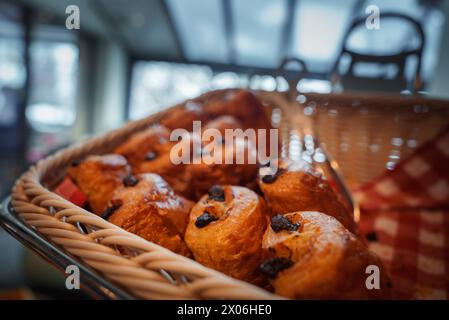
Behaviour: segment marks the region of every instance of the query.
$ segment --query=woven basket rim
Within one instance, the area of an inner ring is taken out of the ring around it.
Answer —
[[[386,107],[390,108],[399,107],[409,107],[415,105],[426,105],[435,108],[449,108],[449,100],[441,99],[423,95],[410,95],[387,93],[383,93],[352,91],[348,91],[343,93],[303,93],[307,98],[316,99],[321,101],[324,100],[332,101],[332,103],[339,103],[337,102],[347,103],[351,101],[357,101],[365,106],[374,107]],[[388,106],[384,104],[388,102]]]

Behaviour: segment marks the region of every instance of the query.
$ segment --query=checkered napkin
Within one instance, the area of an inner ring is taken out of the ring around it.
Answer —
[[[388,171],[378,178],[355,191],[354,196],[361,206],[361,219],[360,226],[361,232],[366,238],[370,249],[376,253],[382,258],[392,277],[394,290],[394,297],[400,299],[449,299],[449,126],[432,140],[419,147],[413,154],[399,163],[393,171]]]
[[[82,191],[78,188],[71,179],[68,176],[52,191],[59,195],[68,200],[76,205],[80,206],[84,206],[86,202],[86,198]]]

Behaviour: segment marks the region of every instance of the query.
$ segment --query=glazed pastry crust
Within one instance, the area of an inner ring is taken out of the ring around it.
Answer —
[[[243,124],[239,120],[232,116],[226,115],[222,116],[220,116],[212,120],[208,121],[204,127],[203,126],[203,131],[207,130],[208,129],[216,129],[220,132],[223,137],[225,137],[225,130],[228,129],[236,129],[243,128]]]
[[[114,152],[125,157],[132,166],[136,166],[145,161],[146,156],[149,152],[153,152],[157,155],[162,155],[169,152],[171,147],[173,144],[170,140],[170,131],[166,128],[162,126],[153,126],[141,132],[134,134],[114,150]]]
[[[217,163],[214,152],[209,152],[203,153],[202,157],[198,164],[194,164],[188,165],[187,169],[191,178],[191,186],[194,191],[194,196],[197,200],[204,195],[210,187],[217,184],[222,185],[241,185],[248,186],[256,179],[257,171],[257,157],[256,150],[250,142],[244,139],[237,138],[228,143],[223,144],[213,142],[216,150],[221,150],[221,163]],[[226,155],[232,155],[232,163],[226,164]]]
[[[159,176],[155,174],[144,174],[135,176],[138,182],[135,186],[123,187],[116,192],[111,200],[111,205],[120,207],[107,219],[112,223],[147,240],[155,243],[184,256],[190,256],[190,252],[183,239],[184,234],[188,221],[189,213],[193,203],[180,196],[176,195],[172,188]]]
[[[205,104],[204,109],[210,116],[212,118],[218,117],[224,115],[228,115],[232,116],[242,123],[242,130],[251,129],[256,130],[257,133],[260,128],[266,130],[266,137],[265,141],[259,141],[259,135],[257,134],[256,138],[257,144],[254,146],[261,155],[265,155],[261,148],[261,143],[264,143],[266,150],[271,150],[273,142],[270,139],[269,129],[271,129],[271,120],[267,113],[267,109],[253,93],[245,90],[236,90],[228,95],[225,99],[217,100]]]
[[[122,180],[131,173],[131,169],[127,161],[123,156],[114,154],[102,155],[104,156],[93,155],[89,156],[77,166],[72,166],[68,168],[68,175],[78,186],[84,194],[94,213],[99,215],[104,211],[108,204],[114,191],[118,188],[122,186]]]
[[[146,161],[141,163],[133,168],[133,173],[137,174],[148,173],[154,173],[159,175],[164,178],[175,191],[177,193],[187,198],[192,198],[192,191],[190,184],[190,173],[188,172],[185,164],[173,164],[170,158],[170,154],[168,153],[160,156],[157,160],[153,161]]]
[[[262,249],[262,237],[267,225],[267,213],[263,199],[247,188],[235,186],[223,186],[225,201],[210,200],[207,194],[192,208],[189,222],[185,236],[185,240],[196,260],[204,265],[215,269],[235,278],[260,285],[260,275],[258,271],[258,266],[265,257],[265,253]],[[195,225],[196,221],[206,211],[219,219],[201,228]]]
[[[288,258],[294,262],[293,266],[279,272],[272,282],[276,294],[295,299],[384,299],[389,297],[391,284],[387,274],[379,258],[369,251],[361,241],[345,228],[334,218],[318,212],[295,212],[284,215],[293,223],[300,223],[300,227],[295,231],[283,230],[276,232],[269,226],[263,238],[263,247],[277,257]],[[367,290],[365,282],[368,276],[365,268],[370,265],[377,265],[380,270],[380,290]]]
[[[270,120],[267,116],[265,108],[257,97],[251,92],[243,90],[237,90],[228,97],[228,98],[211,102],[205,105],[204,109],[212,118],[224,115],[229,115],[234,117],[240,121],[245,129],[247,128],[260,129],[267,129],[271,128]]]
[[[189,101],[183,106],[174,110],[165,116],[160,122],[162,125],[170,129],[174,129],[181,128],[189,131],[193,131],[193,121],[201,121],[204,123],[212,119],[226,115],[232,116],[241,122],[244,128],[262,129],[261,128],[269,129],[271,126],[270,120],[266,112],[266,109],[254,94],[245,90],[236,90],[223,99],[215,99],[205,102],[204,105],[191,101]]]
[[[170,153],[176,142],[170,141],[170,131],[163,126],[154,126],[144,131],[136,134],[132,136],[120,146],[115,149],[115,152],[124,156],[128,159],[132,166],[133,174],[150,173],[154,173],[163,177],[177,193],[189,198],[191,195],[191,189],[189,188],[190,178],[186,170],[185,165],[181,164],[175,165],[170,158]],[[147,157],[151,154],[151,158]]]
[[[352,214],[343,204],[320,173],[314,169],[306,162],[296,162],[284,159],[279,161],[277,173],[272,181],[264,181],[264,177],[270,168],[261,168],[259,171],[258,183],[273,214],[284,213],[299,211],[314,211],[323,212],[335,218],[343,224],[347,229],[358,235],[358,229],[354,221]]]
[[[204,112],[203,106],[195,102],[188,101],[185,105],[175,109],[166,115],[160,122],[164,126],[172,130],[180,128],[181,129],[185,129],[189,131],[193,131],[193,121],[199,121],[206,122],[209,118],[208,114]]]

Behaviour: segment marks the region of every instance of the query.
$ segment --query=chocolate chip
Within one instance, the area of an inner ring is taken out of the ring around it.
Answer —
[[[276,277],[277,273],[283,270],[287,269],[293,265],[295,263],[289,259],[281,257],[277,257],[266,261],[260,265],[260,269],[263,274],[271,278],[272,278]]]
[[[221,186],[215,185],[211,187],[208,192],[209,198],[209,200],[213,200],[223,202],[225,201],[225,197],[223,188]]]
[[[269,184],[274,182],[278,177],[281,173],[285,171],[284,169],[278,168],[275,174],[271,174],[265,175],[262,177],[262,182],[265,183]]]
[[[262,181],[265,183],[271,183],[275,181],[277,177],[274,175],[266,175],[262,177]]]
[[[366,234],[366,239],[370,242],[376,242],[378,241],[378,237],[376,232],[371,232]]]
[[[294,224],[286,217],[284,215],[278,214],[273,217],[271,223],[271,227],[273,231],[278,232],[282,230],[292,231],[296,231],[300,226],[301,225],[299,222]]]
[[[118,209],[120,208],[120,205],[113,205],[108,207],[107,207],[103,213],[101,215],[102,218],[106,220]]]
[[[80,159],[76,159],[71,162],[71,166],[74,167],[79,166],[81,164],[81,160]]]
[[[148,161],[152,161],[156,159],[158,155],[157,154],[155,151],[151,151],[147,153],[145,157],[145,160]]]
[[[123,184],[127,187],[131,187],[137,185],[138,181],[139,183],[138,179],[131,175],[126,177],[123,180]]]
[[[199,228],[202,228],[206,226],[212,222],[218,220],[218,218],[217,217],[210,214],[208,213],[210,212],[205,211],[204,213],[197,218],[195,222],[195,226]]]

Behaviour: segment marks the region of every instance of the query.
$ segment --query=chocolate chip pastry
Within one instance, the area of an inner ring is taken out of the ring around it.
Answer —
[[[193,121],[200,121],[204,123],[211,118],[204,110],[202,105],[192,101],[187,101],[184,105],[179,107],[170,112],[159,122],[164,126],[172,130],[180,128],[185,129],[189,131],[193,131]]]
[[[225,185],[225,184],[236,185],[251,186],[256,177],[258,168],[257,161],[257,156],[255,147],[247,139],[240,138],[231,139],[225,142],[214,142],[214,148],[208,149],[207,146],[203,148],[203,152],[198,162],[188,165],[187,169],[191,178],[190,183],[194,193],[194,198],[198,199],[203,196],[207,192],[209,188],[216,184]]]
[[[180,196],[176,195],[172,188],[158,175],[154,174],[140,174],[142,175],[130,176],[123,180],[124,187],[117,190],[111,200],[110,205],[102,215],[103,218],[118,226],[147,240],[160,245],[176,253],[186,256],[191,256],[190,252],[183,239],[188,220],[190,210],[194,204]]]
[[[250,128],[257,129],[267,129],[271,128],[270,117],[267,113],[267,111],[258,98],[251,92],[243,90],[236,90],[227,95],[222,99],[215,99],[207,101],[202,104],[192,101],[188,101],[185,105],[178,107],[161,119],[160,123],[164,126],[171,130],[181,128],[191,131],[193,130],[193,121],[201,121],[203,124],[211,120],[219,117],[228,115],[233,117],[240,121],[244,129]]]
[[[266,108],[262,104],[260,100],[251,92],[243,90],[237,90],[230,94],[224,99],[212,101],[212,102],[205,104],[204,109],[207,114],[212,118],[214,118],[225,115],[232,116],[237,119],[242,123],[244,129],[252,128],[253,129],[270,129],[271,125],[270,118],[267,114]]]
[[[209,114],[210,118],[215,118],[224,115],[228,115],[237,119],[242,125],[242,130],[251,129],[256,131],[256,148],[259,153],[264,154],[261,147],[263,142],[267,151],[273,142],[270,139],[271,120],[269,115],[267,113],[268,108],[264,107],[261,101],[252,93],[245,90],[236,90],[229,94],[223,99],[210,102],[205,104],[204,109],[207,114]],[[265,130],[266,135],[264,141],[259,141],[259,129]]]
[[[243,184],[254,179],[257,170],[255,162],[251,165],[246,162],[241,165],[225,164],[225,151],[234,156],[231,160],[234,164],[238,156],[248,160],[247,151],[255,155],[254,147],[240,139],[229,139],[235,142],[226,147],[222,140],[214,140],[202,141],[201,137],[193,132],[183,135],[180,141],[174,142],[169,140],[170,135],[168,129],[162,126],[155,126],[132,136],[124,143],[115,149],[115,152],[126,157],[133,167],[133,174],[148,173],[155,173],[161,175],[173,188],[176,192],[190,199],[199,199],[213,184]],[[217,129],[220,133],[227,129],[241,127],[241,123],[236,119],[230,116],[223,116],[211,121],[202,129]],[[215,154],[202,154],[202,147],[209,145],[210,141],[217,145],[216,149],[223,150],[221,164],[214,164]],[[171,156],[176,155],[181,156],[187,152],[187,158],[181,163],[176,163]],[[194,158],[200,159],[196,164],[193,160]]]
[[[273,168],[267,166],[259,169],[258,183],[273,214],[280,214],[298,211],[318,211],[334,217],[353,233],[358,234],[358,229],[354,221],[352,214],[343,204],[339,199],[323,176],[306,162],[296,162],[291,160],[283,159],[277,161],[277,170],[273,170],[274,166],[271,164]]]
[[[226,115],[222,116],[220,116],[212,120],[208,121],[204,127],[201,129],[203,129],[203,133],[208,129],[216,129],[221,135],[224,138],[226,134],[226,129],[239,129],[243,128],[243,124],[239,120],[232,116]],[[210,141],[206,139],[208,141],[204,141],[206,142]]]
[[[173,144],[170,140],[170,131],[166,128],[164,126],[156,125],[134,134],[123,143],[116,148],[114,152],[125,157],[132,166],[137,167],[146,161],[154,162],[157,159],[158,155],[168,153]]]
[[[109,154],[100,156],[96,155],[89,156],[82,161],[72,163],[72,166],[68,168],[68,174],[73,181],[80,189],[84,194],[93,212],[100,215],[105,209],[112,196],[113,192],[118,188],[122,186],[123,179],[131,174],[131,168],[126,160],[123,156],[115,154]]]
[[[265,257],[262,247],[262,237],[267,225],[268,217],[264,200],[255,193],[247,188],[236,186],[214,186],[209,191],[191,210],[189,222],[185,235],[185,241],[192,252],[196,261],[204,265],[215,269],[235,278],[257,284],[261,284],[262,278],[258,267]]]
[[[154,173],[158,174],[164,178],[176,192],[186,197],[191,197],[191,189],[189,187],[190,178],[184,164],[179,164],[175,165],[171,159],[170,154],[176,142],[170,140],[170,131],[163,126],[154,126],[132,136],[126,141],[116,148],[114,152],[122,155],[127,158],[132,166],[132,170],[134,174],[147,173]]]
[[[333,217],[317,212],[295,212],[282,215],[275,215],[265,233],[263,239],[263,248],[272,254],[270,259],[262,263],[260,267],[262,272],[271,279],[271,283],[274,288],[274,292],[285,297],[296,299],[384,299],[389,297],[391,284],[387,274],[379,258],[370,252],[362,242]],[[367,272],[368,266],[375,266],[379,272],[379,289],[372,288],[376,281],[367,279],[371,271]],[[368,280],[371,290],[366,286]]]

